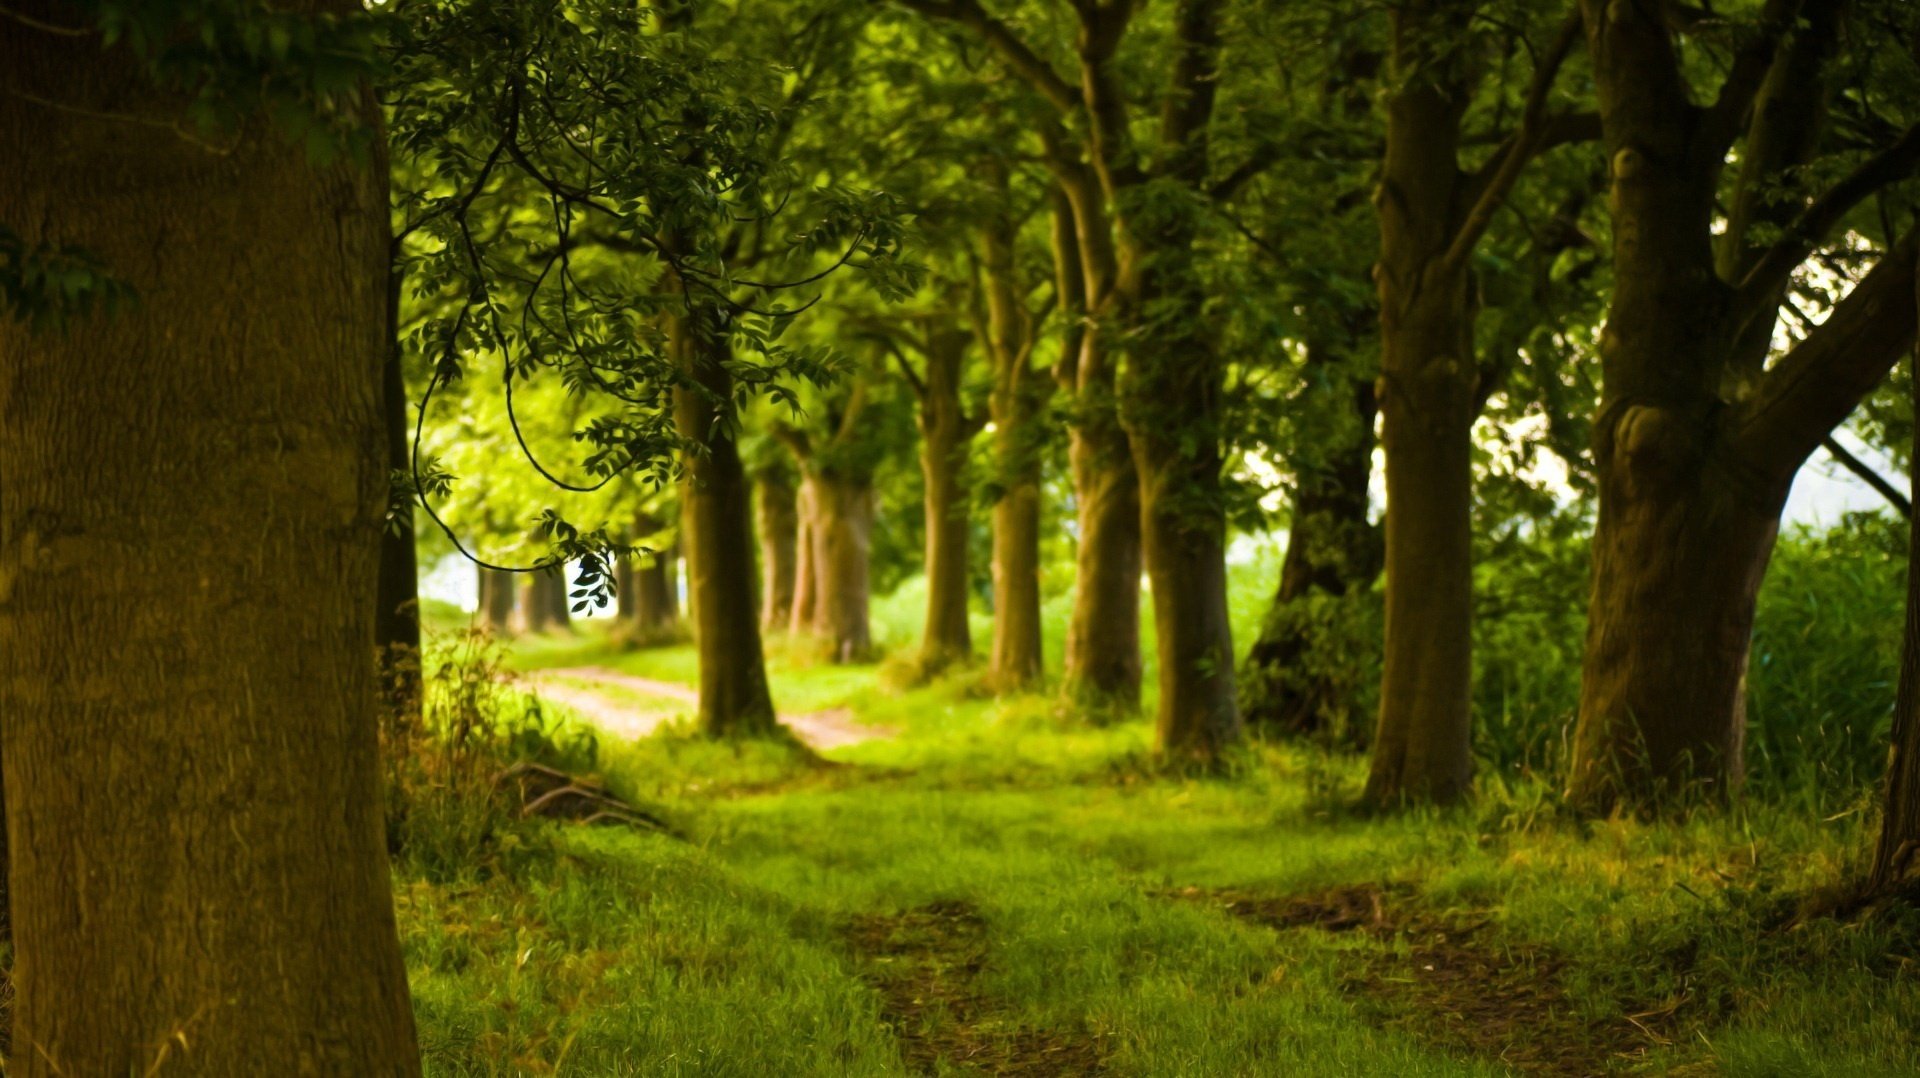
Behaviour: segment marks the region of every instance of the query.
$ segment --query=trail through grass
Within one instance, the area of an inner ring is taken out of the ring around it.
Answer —
[[[1547,789],[1519,783],[1458,811],[1366,819],[1342,808],[1360,780],[1360,761],[1291,747],[1259,746],[1226,778],[1167,775],[1152,765],[1145,721],[1091,728],[1047,699],[982,700],[963,679],[901,692],[878,690],[875,669],[814,666],[776,655],[775,696],[793,714],[840,710],[845,724],[890,735],[809,754],[772,745],[709,743],[670,717],[644,740],[601,733],[598,766],[613,791],[666,817],[689,839],[551,824],[508,837],[464,880],[399,882],[402,923],[431,1074],[622,1075],[1416,1075],[1571,1074],[1894,1075],[1920,1070],[1919,924],[1909,919],[1789,924],[1794,898],[1839,879],[1867,842],[1864,811],[1825,820],[1762,804],[1661,824],[1563,819]],[[591,637],[524,645],[517,660],[528,669],[607,667],[625,678],[691,685],[690,648],[614,653]],[[617,677],[592,691],[626,692]]]

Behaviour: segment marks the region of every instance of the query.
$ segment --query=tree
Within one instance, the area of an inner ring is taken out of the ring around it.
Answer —
[[[398,48],[396,127],[426,182],[401,200],[419,292],[448,308],[414,335],[436,358],[422,407],[476,361],[499,361],[508,425],[529,466],[556,489],[587,497],[634,473],[661,487],[679,478],[690,600],[702,658],[703,724],[713,734],[751,734],[772,729],[756,612],[747,481],[737,445],[739,409],[754,394],[790,402],[793,381],[826,381],[834,371],[828,350],[780,343],[799,311],[777,298],[854,262],[884,294],[910,290],[914,272],[896,261],[900,237],[887,198],[838,186],[818,186],[784,162],[799,112],[809,99],[822,64],[801,56],[795,81],[704,31],[697,4],[648,9],[610,3],[509,7],[418,0]],[[569,481],[540,459],[514,411],[515,386],[537,379],[560,382],[571,395],[615,405],[571,431],[590,479]],[[613,560],[627,553],[604,525],[585,532],[548,508],[539,519],[556,548],[530,568],[578,561],[576,604],[607,602]],[[832,19],[816,19],[789,39],[795,53],[828,55],[842,38]],[[425,482],[435,471],[415,453],[415,484],[440,494],[452,481]]]
[[[1884,799],[1882,825],[1870,871],[1869,887],[1882,893],[1906,881],[1920,865],[1920,570],[1920,530],[1910,526],[1906,618]],[[1912,401],[1920,405],[1920,379],[1912,380]],[[1920,455],[1920,425],[1916,425],[1914,449]]]
[[[990,209],[980,230],[982,276],[987,316],[981,333],[992,365],[993,382],[989,399],[994,457],[992,566],[994,626],[988,682],[997,693],[1031,690],[1044,677],[1040,581],[1041,488],[1043,459],[1049,438],[1047,407],[1056,383],[1050,371],[1032,362],[1047,310],[1033,311],[1019,263],[1021,225],[1010,206],[1011,185],[1000,183],[998,208]],[[1048,182],[1049,229],[1054,276],[1050,305],[1068,305],[1061,340],[1062,359],[1079,355],[1084,328],[1080,315],[1085,293],[1072,208],[1063,191]]]
[[[1537,63],[1519,127],[1484,165],[1470,171],[1461,166],[1463,126],[1480,74],[1471,31],[1478,4],[1423,0],[1394,8],[1384,158],[1377,202],[1382,252],[1376,273],[1380,298],[1382,369],[1378,396],[1386,461],[1386,623],[1380,711],[1366,796],[1375,805],[1410,800],[1450,801],[1464,795],[1470,783],[1472,554],[1472,426],[1490,390],[1476,350],[1473,252],[1530,158],[1576,124],[1557,124],[1545,111],[1554,75],[1578,38],[1578,21],[1571,13]]]
[[[1708,104],[1698,104],[1683,51],[1687,13],[1582,0],[1611,172],[1615,288],[1601,345],[1604,396],[1593,436],[1600,492],[1593,579],[1569,797],[1590,810],[1702,788],[1724,793],[1740,781],[1745,677],[1755,600],[1789,488],[1799,466],[1897,360],[1914,336],[1914,231],[1880,237],[1882,256],[1806,338],[1763,367],[1784,293],[1807,258],[1841,230],[1861,200],[1909,173],[1920,156],[1920,130],[1888,131],[1883,109],[1903,107],[1868,85],[1836,100],[1884,135],[1846,150],[1804,131],[1807,109],[1824,110],[1817,72],[1825,69],[1844,6],[1770,0],[1730,46],[1727,70]],[[1715,254],[1726,161],[1738,143],[1745,161]],[[1783,167],[1812,151],[1788,148],[1805,137],[1823,150],[1823,169]],[[1775,213],[1787,221],[1778,230],[1753,227]],[[1812,179],[1850,169],[1821,191]],[[1715,27],[1700,24],[1694,39],[1713,42]],[[1763,198],[1783,205],[1756,214]],[[1878,14],[1911,19],[1895,6]],[[1867,245],[1856,231],[1844,243]]]
[[[799,530],[796,490],[792,470],[775,458],[764,463],[755,472],[755,500],[761,555],[761,622],[763,633],[787,630],[793,612]]]
[[[971,335],[955,308],[958,289],[934,290],[935,310],[912,317],[913,328],[901,327],[888,336],[885,345],[912,392],[917,405],[926,536],[924,566],[927,583],[927,600],[918,669],[923,678],[972,659],[972,644],[968,612],[970,584],[969,519],[971,488],[966,462],[973,439],[985,425],[985,416],[970,413],[963,388]],[[904,344],[924,357],[918,371],[900,345]]]
[[[864,662],[872,653],[869,556],[875,512],[874,471],[881,443],[864,425],[873,395],[873,373],[858,372],[844,389],[828,395],[813,412],[813,431],[777,423],[773,432],[789,450],[802,477],[798,502],[801,518],[799,534],[804,546],[796,576],[794,630],[812,635],[832,662]]]
[[[29,244],[84,247],[139,296],[137,305],[36,337],[14,320],[0,321],[0,456],[8,468],[0,515],[0,754],[5,760],[15,961],[14,1069],[26,1075],[143,1073],[168,1066],[212,1074],[418,1074],[419,1064],[392,907],[378,790],[374,604],[389,473],[378,390],[388,342],[384,160],[338,153],[375,129],[363,80],[368,46],[353,20],[306,10],[48,4],[32,8],[46,27],[0,18],[0,151],[11,164],[0,187],[0,213]],[[119,44],[104,48],[88,18],[117,20]],[[262,100],[284,118],[278,128],[250,105]]]

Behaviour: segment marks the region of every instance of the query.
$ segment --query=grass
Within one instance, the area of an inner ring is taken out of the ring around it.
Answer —
[[[770,745],[717,745],[677,729],[636,743],[600,743],[599,768],[613,790],[668,817],[687,837],[543,824],[512,834],[465,878],[435,883],[401,872],[398,905],[430,1074],[821,1075],[1106,1073],[1120,1075],[1495,1075],[1514,1064],[1541,1073],[1907,1074],[1920,1067],[1919,923],[1900,918],[1787,925],[1794,898],[1843,878],[1868,842],[1868,812],[1823,819],[1770,802],[1663,823],[1567,820],[1546,789],[1522,782],[1496,787],[1467,809],[1367,819],[1342,808],[1362,777],[1358,759],[1262,745],[1229,778],[1183,778],[1152,767],[1145,721],[1089,729],[1042,696],[994,702],[972,696],[966,677],[897,693],[878,689],[874,668],[807,665],[776,646],[772,674],[783,710],[843,707],[900,735],[833,751],[826,766]],[[657,680],[692,681],[690,647],[618,653],[588,635],[523,643],[515,661],[525,669],[597,664]],[[1354,928],[1322,911],[1370,901],[1382,912]]]

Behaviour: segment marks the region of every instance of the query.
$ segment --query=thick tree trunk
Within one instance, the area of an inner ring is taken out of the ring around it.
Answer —
[[[1191,254],[1198,234],[1193,209],[1182,206],[1161,220],[1134,219],[1135,206],[1116,198],[1122,242],[1116,293],[1129,341],[1123,418],[1139,480],[1144,560],[1152,585],[1158,665],[1158,750],[1169,757],[1211,764],[1243,735],[1236,697],[1225,560],[1227,530],[1222,448],[1224,370],[1205,309],[1207,298]],[[1175,58],[1161,121],[1165,176],[1197,192],[1207,180],[1209,153],[1207,129],[1216,90],[1220,0],[1180,0],[1173,12]]]
[[[699,660],[699,723],[702,730],[715,737],[765,736],[778,730],[766,672],[754,588],[754,550],[748,477],[725,419],[732,404],[733,382],[725,366],[731,348],[713,312],[703,310],[675,318],[670,333],[679,366],[690,374],[693,384],[675,388],[675,423],[681,439],[704,446],[705,452],[685,454],[686,478],[682,485],[682,542],[688,562],[689,602]],[[658,583],[670,586],[665,570],[671,563],[664,553],[655,561]]]
[[[1155,614],[1159,696],[1156,721],[1158,750],[1170,757],[1209,764],[1242,736],[1233,679],[1234,654],[1226,595],[1225,522],[1219,507],[1220,462],[1217,446],[1183,448],[1169,436],[1178,432],[1159,427],[1135,429],[1135,455],[1140,476],[1145,560],[1151,583]],[[1196,416],[1217,416],[1212,396],[1219,386],[1168,386],[1160,401],[1187,401]],[[1206,364],[1181,369],[1181,381],[1201,381]],[[1196,511],[1192,500],[1212,496],[1213,509]]]
[[[763,633],[783,631],[789,627],[795,596],[799,523],[796,501],[797,495],[791,472],[783,467],[769,467],[759,473],[755,496],[761,557],[761,622]]]
[[[1464,281],[1426,283],[1439,293],[1429,302],[1403,307],[1383,283],[1383,376],[1381,400],[1387,495],[1385,527],[1386,616],[1379,723],[1375,732],[1366,799],[1381,807],[1409,800],[1447,802],[1466,794],[1471,782],[1471,430],[1475,410],[1470,321],[1466,316]]]
[[[516,609],[516,582],[513,574],[478,568],[479,600],[476,615],[481,626],[496,635],[503,635],[510,631]]]
[[[929,327],[926,371],[919,391],[922,469],[924,492],[927,603],[919,663],[922,674],[934,674],[952,664],[971,660],[972,648],[968,616],[970,495],[966,474],[966,454],[977,427],[965,411],[961,391],[968,334]]]
[[[1787,483],[1762,483],[1720,458],[1711,441],[1711,423],[1677,422],[1646,409],[1634,409],[1603,431],[1596,449],[1602,468],[1601,512],[1592,545],[1594,570],[1572,788],[1575,802],[1599,808],[1628,790],[1637,798],[1731,790],[1740,780],[1744,719],[1744,683],[1756,600],[1787,492]]]
[[[1441,4],[1408,4],[1395,11],[1383,175],[1375,201],[1380,224],[1381,254],[1376,273],[1380,302],[1382,375],[1377,392],[1386,474],[1385,567],[1386,604],[1381,697],[1365,799],[1379,807],[1414,801],[1448,802],[1466,794],[1471,781],[1472,426],[1479,407],[1472,275],[1457,246],[1478,239],[1460,232],[1476,192],[1458,165],[1462,120],[1473,94],[1472,74],[1449,53],[1465,28],[1466,10]]]
[[[566,575],[563,567],[522,574],[519,604],[522,631],[538,633],[569,628],[571,623]]]
[[[1301,467],[1295,478],[1296,492],[1278,587],[1260,633],[1242,666],[1240,685],[1243,718],[1250,727],[1277,735],[1339,734],[1349,741],[1365,740],[1352,709],[1355,685],[1336,670],[1357,667],[1341,639],[1328,639],[1324,603],[1366,590],[1381,567],[1379,532],[1368,522],[1376,408],[1371,384],[1341,385],[1342,379],[1328,371],[1329,365],[1347,361],[1310,342],[1307,362],[1343,394],[1352,422],[1341,426],[1313,464]]]
[[[15,956],[12,1073],[31,1076],[151,1073],[409,1075],[420,1073],[380,820],[373,626],[389,461],[378,392],[386,352],[387,213],[384,164],[319,166],[263,121],[250,121],[218,156],[176,135],[180,102],[158,100],[132,54],[0,19],[0,64],[12,92],[0,94],[0,216],[28,242],[84,247],[138,291],[137,305],[39,336],[0,320],[0,458],[7,470],[0,519],[0,731],[7,797]]]
[[[796,518],[794,588],[788,626],[790,633],[797,637],[812,633],[818,604],[819,574],[815,558],[818,534],[817,488],[812,478],[803,475],[797,490],[795,505]]]
[[[809,476],[811,491],[813,564],[817,587],[811,630],[833,662],[842,663],[861,662],[871,657],[869,553],[874,514],[874,495],[870,476],[826,473]]]

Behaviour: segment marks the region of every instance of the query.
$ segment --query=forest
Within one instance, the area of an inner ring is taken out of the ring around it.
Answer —
[[[1900,1075],[1920,1073],[1920,589],[1913,518],[1920,281],[1920,4],[1887,0],[0,0],[0,1073],[28,1076],[965,1075]]]

